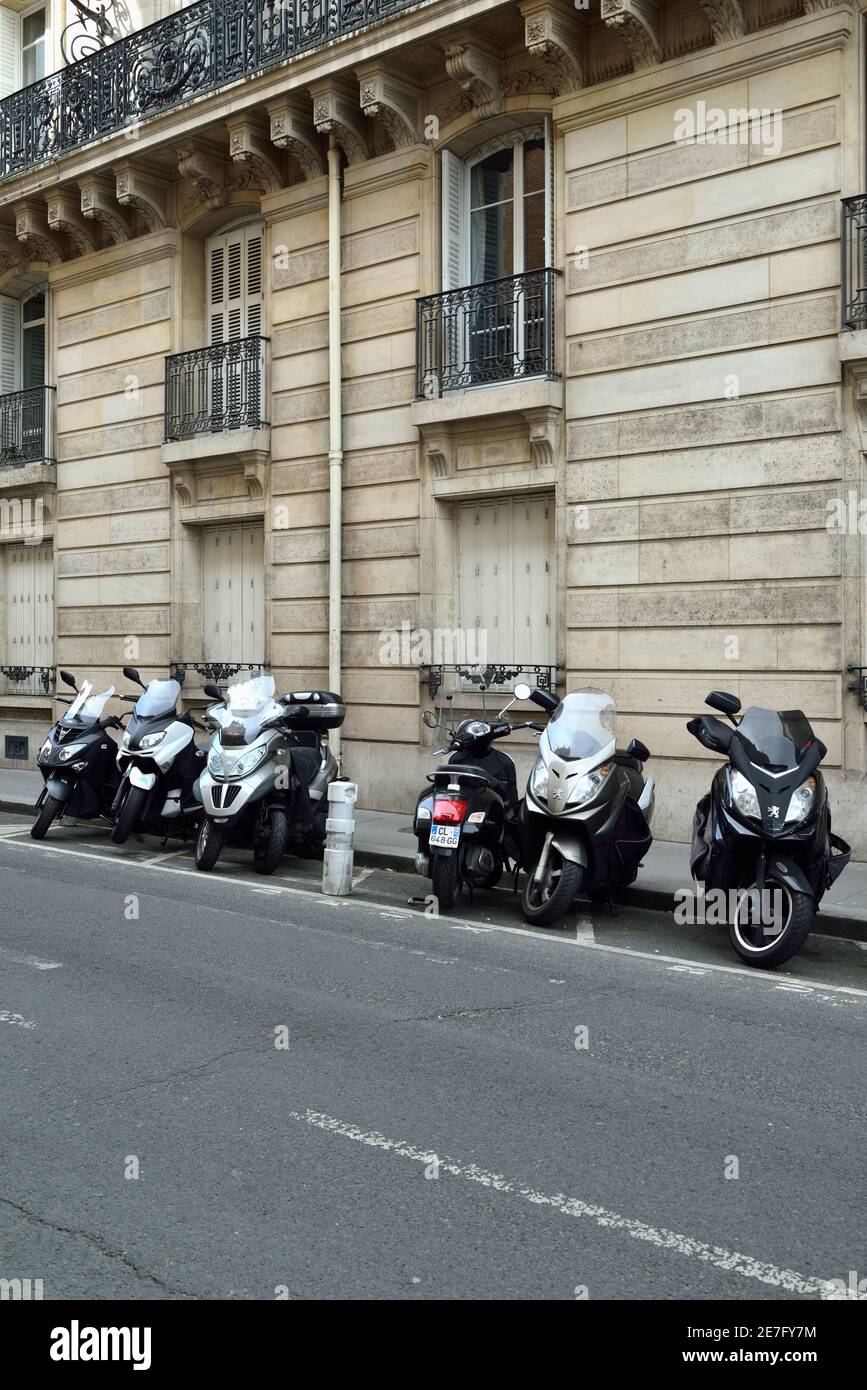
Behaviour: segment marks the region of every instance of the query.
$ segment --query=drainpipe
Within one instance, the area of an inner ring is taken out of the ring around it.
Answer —
[[[342,475],[343,457],[342,434],[341,287],[341,203],[340,148],[332,134],[328,147],[329,309],[329,484],[330,497],[329,520],[329,690],[342,694],[341,650],[342,630]],[[340,762],[341,746],[340,729],[330,732],[330,745],[336,759]]]

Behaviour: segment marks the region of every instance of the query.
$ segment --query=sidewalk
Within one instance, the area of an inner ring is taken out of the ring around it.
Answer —
[[[356,814],[355,857],[358,864],[412,872],[416,846],[409,815],[360,810]],[[691,886],[688,844],[655,841],[635,884],[626,894],[626,900],[634,905],[671,911],[675,889]],[[823,900],[819,919],[822,931],[846,934],[867,941],[867,863],[852,862]],[[42,786],[42,777],[37,771],[0,769],[0,812],[14,812],[29,815]]]

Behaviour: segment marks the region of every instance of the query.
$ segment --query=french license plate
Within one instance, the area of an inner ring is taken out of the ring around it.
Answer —
[[[433,825],[430,833],[429,842],[431,846],[442,848],[458,848],[461,827],[449,825]]]

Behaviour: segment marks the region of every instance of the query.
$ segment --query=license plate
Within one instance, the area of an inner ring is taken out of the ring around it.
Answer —
[[[430,833],[429,842],[431,846],[442,848],[457,848],[460,836],[460,826],[444,825],[433,825]]]

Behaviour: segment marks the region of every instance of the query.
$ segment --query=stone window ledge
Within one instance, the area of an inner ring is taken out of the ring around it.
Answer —
[[[0,465],[0,492],[5,494],[21,489],[31,494],[56,490],[56,467],[52,464],[36,462],[22,465]]]
[[[522,414],[529,410],[550,409],[563,410],[564,392],[563,381],[542,378],[515,382],[505,382],[496,385],[449,392],[439,398],[414,401],[411,406],[411,422],[421,429],[434,425],[460,422],[499,415]]]
[[[181,441],[164,442],[161,448],[162,462],[170,469],[174,486],[182,506],[196,507],[198,503],[198,476],[231,470],[242,472],[247,486],[248,502],[260,503],[265,496],[267,483],[266,471],[270,458],[270,426],[197,436]]]

